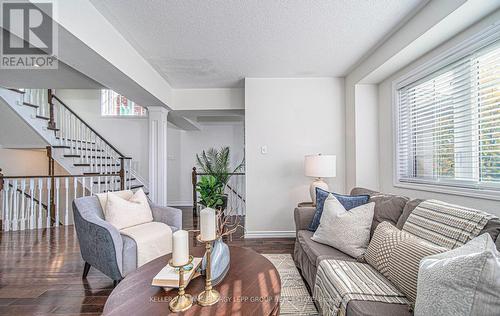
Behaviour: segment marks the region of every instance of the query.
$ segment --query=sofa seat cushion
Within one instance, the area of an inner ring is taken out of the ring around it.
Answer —
[[[366,301],[381,302],[395,304],[400,304],[407,309],[409,302],[405,295],[400,291],[388,280],[381,274],[368,264],[338,260],[322,260],[319,264],[313,293],[313,297],[317,303],[322,315],[346,315],[347,308],[351,303],[351,301]],[[382,315],[393,315],[391,314],[379,314]]]
[[[379,316],[383,315],[406,316],[412,316],[413,314],[409,306],[405,304],[398,304],[381,302],[369,301],[351,300],[347,306],[346,315],[351,316]]]
[[[333,259],[351,261],[355,261],[356,259],[346,254],[335,248],[322,244],[316,242],[310,239],[314,233],[310,231],[306,230],[301,230],[297,232],[297,238],[300,245],[310,261],[316,267],[319,263],[319,259],[329,258]]]

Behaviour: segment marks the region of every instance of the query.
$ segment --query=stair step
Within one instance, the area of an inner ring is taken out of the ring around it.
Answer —
[[[145,186],[143,184],[139,184],[137,185],[132,185],[130,188],[131,190],[141,188]]]
[[[112,181],[110,180],[101,180],[100,183],[103,184],[109,183]],[[133,177],[133,178],[130,179],[130,181],[132,181],[137,180],[137,179]],[[119,177],[117,180],[116,178],[116,182],[120,182],[121,180]],[[94,184],[98,184],[100,182],[96,180],[95,182],[94,180]],[[128,178],[127,180],[129,180]]]
[[[91,176],[89,175],[96,176],[111,176],[111,173],[100,173],[96,171],[92,172],[83,172],[83,175],[87,175]],[[119,177],[118,172],[114,172],[116,173],[116,175],[112,175],[112,176]]]
[[[76,142],[74,141],[79,142],[93,144],[97,144],[94,142],[85,141],[81,140],[69,139],[65,139],[65,140],[73,142]],[[55,138],[59,140],[61,138],[58,136]]]
[[[83,156],[78,156],[82,158],[86,158],[89,157],[87,158],[98,159],[116,159],[112,157],[107,157],[95,156],[91,156],[81,155]]]
[[[39,116],[41,115],[36,115],[36,119],[37,118],[45,120],[50,120],[50,118],[49,117]]]
[[[94,151],[103,152],[103,150],[101,149],[82,148],[75,148],[76,150],[87,151]],[[51,147],[56,148],[69,149],[73,148],[71,146],[63,145],[55,145]]]
[[[47,127],[48,130],[58,131],[61,130],[57,128]]]
[[[92,165],[97,166],[104,166],[115,167],[119,167],[122,165],[118,164],[95,164],[95,163]]]
[[[23,102],[23,105],[35,108],[39,108],[39,106],[29,103],[25,102]]]
[[[90,164],[88,163],[77,163],[73,164],[75,167],[90,167]]]
[[[62,156],[64,157],[68,157],[72,158],[71,157],[75,158],[79,158],[82,156],[75,154],[66,154]]]

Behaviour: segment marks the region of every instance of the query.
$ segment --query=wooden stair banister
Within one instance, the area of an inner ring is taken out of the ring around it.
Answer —
[[[53,96],[52,94],[52,98],[56,100],[63,106],[73,115],[95,134],[111,148],[121,157],[119,158],[127,159],[131,159],[131,157],[128,157],[124,155],[118,150],[102,136],[86,122],[77,114],[69,107],[58,97],[54,94]]]

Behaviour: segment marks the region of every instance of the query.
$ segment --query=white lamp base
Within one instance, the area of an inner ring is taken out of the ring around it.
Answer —
[[[317,204],[316,203],[316,187],[317,187],[326,191],[330,190],[329,189],[328,184],[325,182],[320,178],[316,178],[310,185],[310,194],[313,205]]]

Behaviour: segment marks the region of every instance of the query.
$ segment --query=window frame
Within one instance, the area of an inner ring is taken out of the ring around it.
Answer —
[[[398,154],[400,150],[399,145],[399,112],[400,108],[399,99],[399,89],[414,83],[435,72],[440,70],[477,50],[494,42],[500,40],[500,24],[497,23],[492,25],[475,35],[434,57],[409,71],[392,82],[391,100],[392,108],[392,131],[393,141],[392,148],[393,164],[392,168],[393,176],[393,186],[399,188],[433,192],[480,198],[492,200],[500,200],[500,189],[492,189],[476,188],[464,185],[464,182],[458,181],[444,181],[440,184],[430,181],[420,180],[416,181],[402,180],[399,173],[399,163]]]
[[[103,119],[124,119],[133,120],[137,119],[139,120],[148,119],[149,113],[149,112],[146,106],[138,105],[135,101],[129,100],[132,102],[136,105],[141,107],[145,109],[146,113],[145,115],[124,115],[116,114],[106,115],[102,113],[103,108],[102,99],[102,95],[104,91],[105,90],[110,90],[119,95],[124,96],[111,89],[104,89],[100,89],[99,93],[100,113],[100,118]]]

